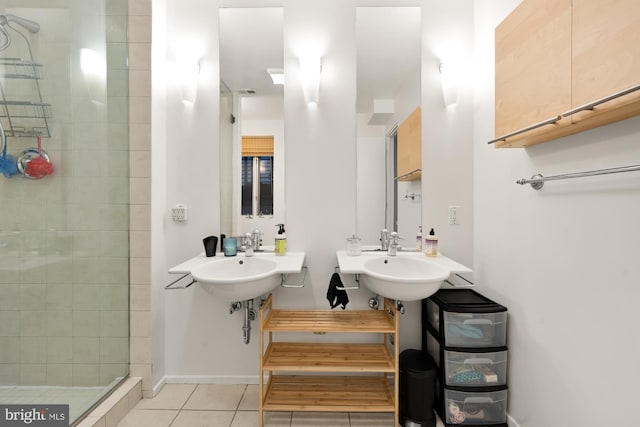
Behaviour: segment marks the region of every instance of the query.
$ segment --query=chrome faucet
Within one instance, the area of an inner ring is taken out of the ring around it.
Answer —
[[[242,238],[241,248],[244,252],[246,257],[252,257],[254,254],[254,249],[252,245],[252,234],[250,233],[246,233]]]
[[[381,232],[381,236],[380,240],[381,244],[381,250],[386,252],[389,248],[390,238],[390,234],[388,230],[384,228]]]
[[[399,240],[400,238],[397,232],[391,232],[390,236],[387,255],[390,256],[396,256],[398,247],[399,247]]]
[[[256,251],[260,251],[261,249],[261,244],[262,240],[261,238],[262,234],[259,229],[254,229],[252,233],[250,235],[251,245],[253,250]]]

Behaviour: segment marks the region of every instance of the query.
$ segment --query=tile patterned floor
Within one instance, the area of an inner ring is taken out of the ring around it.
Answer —
[[[119,423],[117,427],[258,427],[258,386],[254,385],[188,384],[166,384],[154,399],[144,399]],[[389,414],[331,413],[296,412],[289,413],[265,412],[265,427],[394,427],[393,416]],[[444,427],[439,421],[437,427]]]

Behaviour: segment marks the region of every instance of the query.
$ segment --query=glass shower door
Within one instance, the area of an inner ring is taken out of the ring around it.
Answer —
[[[69,404],[71,422],[79,417],[129,374],[129,177],[127,34],[127,0],[68,2],[5,0],[0,8],[0,122],[6,134],[6,154],[0,153],[0,260],[0,404]],[[29,173],[29,163],[45,157],[52,166],[52,173],[41,176]],[[42,138],[42,148],[38,151],[37,136]],[[18,173],[13,172],[12,161],[17,163]]]

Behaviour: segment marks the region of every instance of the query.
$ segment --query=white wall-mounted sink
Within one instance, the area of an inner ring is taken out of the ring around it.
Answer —
[[[364,271],[361,277],[361,282],[370,290],[383,297],[404,301],[412,301],[426,298],[436,292],[440,287],[443,281],[449,277],[450,272],[441,266],[423,259],[395,256],[378,256],[366,260],[363,264]]]
[[[202,254],[170,269],[169,273],[182,274],[189,274],[207,291],[225,301],[240,301],[252,299],[266,294],[280,285],[282,274],[297,273],[301,272],[304,259],[304,253],[298,252],[290,252],[283,256],[277,256],[273,253],[257,253],[252,257],[247,257],[242,254],[232,257],[217,256],[208,258]]]
[[[378,295],[391,299],[403,301],[413,301],[427,298],[438,290],[444,281],[454,274],[471,273],[470,269],[442,255],[434,257],[426,257],[424,253],[407,251],[398,252],[396,256],[388,256],[383,252],[377,251],[363,252],[361,256],[348,256],[345,251],[338,251],[337,254],[339,267],[342,273],[359,274],[361,283],[367,288]]]

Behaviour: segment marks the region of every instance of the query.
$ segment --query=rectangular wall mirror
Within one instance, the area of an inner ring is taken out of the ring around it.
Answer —
[[[263,233],[263,244],[273,245],[277,224],[285,222],[284,201],[284,108],[283,99],[284,89],[283,59],[284,41],[282,8],[221,8],[219,13],[220,25],[220,71],[221,81],[220,136],[221,232],[233,236],[239,236],[257,229]]]
[[[357,7],[356,12],[357,61],[357,230],[364,244],[378,244],[381,228],[398,232],[403,239],[402,246],[409,249],[415,246],[415,237],[421,222],[421,119],[421,7]]]

